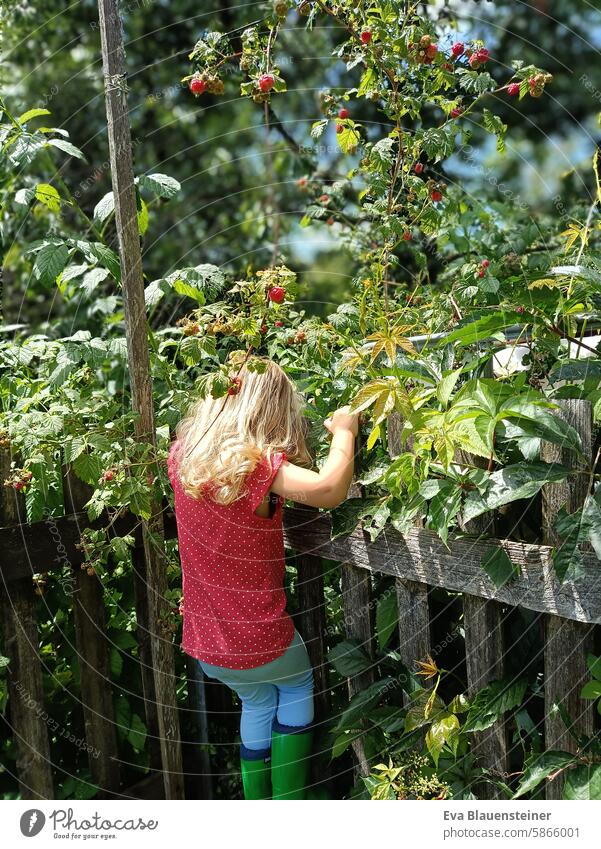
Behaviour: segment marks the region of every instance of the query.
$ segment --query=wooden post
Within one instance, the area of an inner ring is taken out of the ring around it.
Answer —
[[[469,697],[473,696],[492,681],[502,679],[505,669],[503,626],[503,608],[498,602],[464,594],[463,599],[466,662]],[[472,753],[481,760],[483,765],[503,777],[508,770],[508,753],[507,730],[505,722],[502,718],[487,730],[473,733]],[[494,536],[495,523],[493,514],[485,514],[463,525],[464,532],[480,536]],[[479,798],[498,799],[504,798],[500,790],[490,783],[483,783],[479,788]],[[457,458],[458,462],[485,467],[486,462],[483,458],[460,451]]]
[[[300,612],[299,617],[300,631],[305,641],[314,672],[315,689],[314,694],[316,720],[323,721],[328,717],[331,705],[327,663],[325,657],[325,645],[326,623],[322,559],[314,555],[306,554],[297,556],[297,590]]]
[[[593,703],[580,699],[581,686],[591,677],[586,665],[586,655],[593,650],[593,626],[565,619],[550,614],[545,616],[545,745],[547,749],[559,749],[575,752],[577,745],[568,732],[560,716],[550,711],[554,703],[562,703],[573,722],[575,732],[588,735],[593,733]],[[572,452],[556,444],[543,443],[541,457],[547,462],[561,462],[575,471],[564,483],[546,485],[542,490],[543,504],[543,537],[546,544],[554,545],[559,542],[552,526],[559,511],[563,506],[569,514],[581,508],[588,492],[589,475],[577,473],[586,470],[592,459],[592,424],[591,407],[589,401],[569,399],[557,402],[560,408],[558,415],[574,428],[581,436],[584,454],[584,459],[578,457]],[[561,775],[546,784],[546,799],[562,799],[565,778]]]
[[[373,656],[373,622],[371,598],[371,575],[349,563],[342,563],[341,568],[341,587],[346,635],[350,639],[355,639],[359,641],[364,651],[371,657]],[[374,670],[371,666],[366,671],[348,679],[349,694],[351,697],[374,682]],[[362,739],[357,739],[352,745],[357,761],[359,775],[369,775],[369,766]]]
[[[431,652],[430,615],[427,584],[400,578],[395,581],[399,614],[399,652],[403,662],[408,669],[414,671],[416,661],[426,659]],[[402,452],[401,434],[403,427],[403,418],[397,413],[393,413],[389,418],[387,424],[388,448],[389,455],[393,459]],[[431,681],[424,679],[423,686],[427,688],[433,686]]]
[[[119,757],[110,677],[109,646],[106,635],[106,619],[102,584],[96,575],[88,575],[84,564],[73,567],[73,608],[76,644],[80,677],[81,695],[88,752],[88,759],[92,781],[100,790],[99,797],[110,797],[113,791],[117,791],[120,783]],[[63,473],[63,487],[65,506],[71,512],[76,513],[82,510],[91,493],[91,488],[81,481],[69,470]]]
[[[39,641],[34,587],[31,576],[6,584],[0,567],[0,614],[2,621],[4,652],[9,660],[8,673],[10,726],[16,746],[16,760],[20,792],[23,799],[54,799],[47,720],[45,718],[42,666],[38,648]],[[3,526],[17,525],[25,520],[24,499],[13,490],[1,485],[10,473],[11,450],[3,449],[0,453],[0,518]]]
[[[190,656],[186,656],[186,664],[188,687],[188,702],[192,715],[192,726],[194,730],[194,738],[191,742],[192,754],[192,759],[198,779],[197,783],[200,791],[200,798],[209,800],[213,798],[212,776],[208,748],[209,740],[206,689],[204,675],[201,668],[196,660]]]
[[[137,440],[155,445],[155,429],[142,265],[138,227],[131,140],[127,103],[127,83],[123,41],[117,0],[99,0],[99,12],[109,144],[116,226],[119,241],[129,370],[133,410],[136,415],[135,432]],[[143,540],[147,567],[149,620],[165,792],[166,799],[181,799],[184,795],[181,747],[175,685],[175,675],[172,643],[164,634],[170,609],[166,597],[167,583],[163,544],[163,523],[160,505],[153,499],[150,519],[143,523]]]

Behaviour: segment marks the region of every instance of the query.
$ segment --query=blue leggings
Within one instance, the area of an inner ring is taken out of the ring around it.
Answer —
[[[252,669],[234,670],[197,661],[207,677],[217,679],[236,692],[241,701],[242,707],[240,732],[242,757],[256,757],[270,749],[272,728],[280,726],[282,731],[309,725],[313,719],[313,673],[305,645],[299,633],[295,630],[291,644],[284,654],[271,662]]]

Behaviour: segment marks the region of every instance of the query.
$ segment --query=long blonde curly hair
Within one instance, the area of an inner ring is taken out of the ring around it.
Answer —
[[[198,499],[206,495],[210,485],[210,498],[220,504],[229,505],[243,495],[245,481],[262,457],[270,458],[273,453],[285,452],[288,460],[300,465],[311,465],[311,458],[305,441],[306,423],[302,413],[303,401],[295,386],[279,365],[266,358],[259,358],[266,368],[260,373],[243,366],[239,373],[240,387],[238,394],[214,399],[210,395],[194,402],[176,429],[177,442],[175,459],[182,488],[189,496]]]

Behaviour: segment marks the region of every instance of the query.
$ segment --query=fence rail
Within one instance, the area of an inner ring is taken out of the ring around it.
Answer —
[[[323,719],[331,709],[328,665],[325,657],[327,629],[322,559],[339,562],[346,637],[357,639],[373,657],[371,577],[377,573],[395,578],[398,604],[400,655],[409,667],[432,652],[429,588],[438,587],[462,594],[468,691],[473,692],[504,673],[505,651],[502,626],[505,609],[519,606],[540,613],[544,621],[546,747],[574,750],[574,743],[550,709],[554,703],[564,704],[575,719],[576,731],[593,733],[593,706],[579,700],[580,687],[587,677],[585,658],[593,645],[593,626],[601,623],[601,585],[598,560],[590,550],[584,553],[582,576],[572,582],[559,583],[552,568],[552,521],[561,505],[572,511],[580,507],[586,494],[582,475],[575,474],[564,484],[547,484],[543,489],[543,524],[547,545],[535,545],[481,536],[492,529],[490,516],[449,537],[446,547],[435,533],[416,526],[403,535],[387,527],[373,543],[361,529],[332,540],[330,517],[308,508],[287,507],[284,518],[286,547],[297,554],[298,626],[306,641],[315,671],[317,715]],[[148,621],[148,592],[141,536],[138,532],[133,555],[138,647],[150,751],[150,775],[134,788],[122,787],[109,665],[109,646],[105,631],[103,589],[98,578],[81,569],[83,553],[76,547],[83,528],[104,523],[90,523],[81,507],[87,497],[80,484],[65,476],[69,504],[77,513],[29,525],[18,521],[23,515],[19,497],[5,488],[3,492],[0,535],[0,567],[4,652],[9,659],[9,725],[16,744],[18,777],[23,798],[54,798],[48,721],[44,714],[43,676],[32,574],[51,570],[56,559],[73,568],[75,637],[81,682],[81,700],[92,779],[104,796],[156,797],[164,793],[165,746],[156,711],[162,671],[153,664]],[[475,750],[484,765],[501,772],[507,771],[509,744],[503,721],[475,737]],[[512,582],[497,588],[481,567],[482,556],[494,546],[502,546],[521,572]],[[560,414],[581,433],[589,465],[592,457],[591,410],[587,401],[563,401]],[[206,693],[193,668],[189,666],[189,709],[200,716],[198,738],[207,743]],[[203,798],[211,797],[212,787],[207,752],[196,747],[196,756],[187,765],[198,778],[194,790]],[[348,680],[350,696],[375,679],[372,668]],[[353,746],[358,772],[365,774],[370,767],[360,739]],[[553,446],[544,446],[545,459],[569,460],[576,473],[575,460]],[[114,524],[113,533],[121,535],[136,527],[132,517],[123,517]],[[165,516],[166,537],[176,536],[174,516]],[[10,459],[6,451],[0,454],[0,472],[6,478]],[[177,729],[171,729],[168,746],[178,750],[181,743]],[[551,799],[561,794],[560,782],[551,782],[546,792]],[[399,451],[398,427],[391,427],[393,454]],[[168,763],[178,762],[177,752],[169,754]],[[25,698],[38,709],[24,709]],[[496,793],[489,785],[482,795]],[[57,558],[57,539],[62,549]]]

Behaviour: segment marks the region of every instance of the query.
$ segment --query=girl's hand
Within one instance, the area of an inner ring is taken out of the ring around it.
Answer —
[[[340,430],[348,430],[356,437],[358,433],[359,417],[359,413],[351,413],[348,405],[335,411],[331,416],[324,420],[324,427],[333,434]]]

